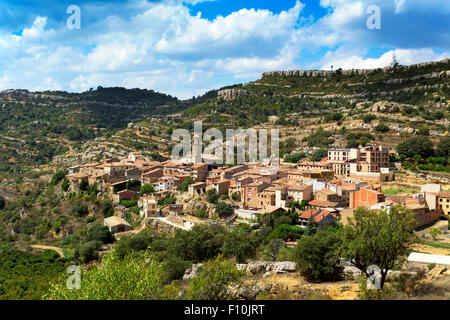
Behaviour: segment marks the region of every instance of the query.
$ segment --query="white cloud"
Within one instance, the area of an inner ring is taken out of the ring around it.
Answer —
[[[205,19],[200,12],[192,14],[186,4],[197,4],[203,0],[168,0],[156,3],[143,0],[131,0],[119,7],[128,14],[122,15],[120,11],[108,11],[106,3],[82,6],[83,15],[93,15],[99,18],[90,24],[82,24],[81,30],[69,30],[45,17],[37,16],[31,25],[25,27],[19,36],[0,32],[0,88],[55,89],[82,91],[99,85],[149,88],[188,98],[214,88],[239,82],[255,80],[263,71],[300,68],[298,66],[357,68],[385,66],[392,60],[392,52],[385,53],[378,58],[364,58],[371,47],[403,48],[394,51],[402,64],[440,59],[444,55],[435,53],[432,48],[450,51],[450,37],[448,29],[426,25],[431,20],[442,21],[442,14],[450,12],[450,2],[446,0],[429,1],[409,0],[384,1],[378,0],[321,0],[320,4],[328,10],[328,14],[318,19],[300,17],[304,6],[301,2],[292,0],[292,8],[276,13],[262,9],[242,9],[214,19]],[[366,26],[366,7],[377,3],[382,9],[382,30],[368,30]],[[308,62],[302,62],[306,56]]]
[[[322,70],[330,70],[332,65],[335,70],[339,68],[346,69],[368,69],[381,68],[390,65],[393,60],[393,56],[395,55],[400,64],[405,65],[415,64],[417,63],[442,60],[448,57],[448,53],[437,54],[430,47],[425,49],[401,49],[391,50],[385,53],[378,58],[363,58],[362,56],[356,55],[346,56],[341,53],[331,52],[327,52],[322,61]]]

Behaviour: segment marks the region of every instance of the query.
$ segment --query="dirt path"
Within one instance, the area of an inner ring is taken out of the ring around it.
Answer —
[[[52,250],[57,252],[60,256],[60,257],[64,258],[64,253],[62,249],[58,247],[42,245],[31,245],[32,248],[46,250]]]

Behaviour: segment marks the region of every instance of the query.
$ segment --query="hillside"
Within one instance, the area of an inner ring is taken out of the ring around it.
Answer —
[[[153,114],[163,114],[176,112],[187,107],[176,98],[150,90],[98,87],[97,89],[82,93],[52,92],[30,92],[26,90],[8,90],[0,92],[0,148],[2,152],[0,163],[5,166],[12,166],[21,164],[32,165],[49,162],[56,154],[64,153],[80,143],[119,129],[123,129],[130,121],[137,121]]]

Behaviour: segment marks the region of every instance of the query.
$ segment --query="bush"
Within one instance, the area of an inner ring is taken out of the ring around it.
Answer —
[[[237,270],[233,262],[224,259],[223,257],[219,256],[215,260],[206,262],[202,267],[200,272],[190,283],[186,293],[188,298],[194,300],[226,300],[234,298],[230,294],[228,288],[231,283],[236,282],[244,275],[244,271]]]
[[[88,214],[89,210],[88,211],[88,206],[84,204],[77,204],[73,206],[71,210],[72,210],[72,213],[79,217],[82,217]]]
[[[98,224],[94,224],[94,225],[90,227],[87,233],[86,237],[86,241],[98,241],[104,244],[114,243],[115,239],[113,235],[106,226],[105,226]]]
[[[328,150],[326,149],[320,149],[316,151],[315,152],[311,158],[310,160],[314,162],[316,162],[320,161],[324,158],[328,156]]]
[[[274,228],[276,228],[280,225],[284,224],[291,225],[292,223],[292,219],[288,216],[282,216],[274,220],[273,224]]]
[[[79,259],[84,263],[85,263],[96,260],[99,258],[99,251],[102,245],[102,242],[98,241],[90,241],[83,244],[78,248],[76,249],[74,253],[74,257],[76,260]]]
[[[133,252],[146,250],[152,243],[155,238],[154,234],[150,232],[146,231],[142,231],[137,234],[133,236],[125,236],[121,237],[119,241],[115,245],[114,251],[117,256],[122,259],[127,255]]]
[[[302,274],[308,279],[312,281],[319,281],[336,280],[341,278],[342,269],[340,266],[340,259],[338,250],[340,245],[340,238],[334,233],[321,231],[313,236],[304,236],[295,248],[293,252],[293,256]]]
[[[293,240],[300,237],[303,232],[303,230],[301,227],[288,225],[287,224],[283,224],[278,226],[269,234],[270,235],[266,238],[266,242],[269,242],[274,239],[281,239],[285,241],[289,239]]]
[[[180,230],[178,229],[168,245],[167,252],[170,254],[177,256],[186,261],[195,262],[204,261],[215,257],[219,254],[224,243],[225,235],[225,230],[223,227],[216,225],[195,225],[190,231]]]
[[[206,194],[206,199],[209,203],[214,204],[218,203],[217,202],[217,192],[215,188],[208,190]]]
[[[187,179],[183,181],[180,185],[178,185],[177,189],[178,191],[187,192],[190,185],[196,182],[191,178],[187,178]]]
[[[153,185],[149,184],[145,184],[141,187],[140,192],[142,194],[149,194],[154,193],[155,189],[154,189]]]
[[[190,263],[178,257],[173,255],[169,255],[164,261],[163,264],[163,268],[165,272],[164,281],[164,283],[170,283],[171,281],[181,279],[185,273],[186,269],[188,269],[191,265]]]
[[[434,154],[433,144],[427,137],[423,136],[414,136],[404,141],[397,145],[397,152],[410,158],[414,157],[415,155],[419,155],[424,158],[428,158]]]
[[[4,208],[6,204],[5,199],[1,196],[0,197],[0,210],[4,209]]]
[[[273,239],[266,245],[265,252],[272,257],[273,261],[276,261],[277,258],[280,252],[280,251],[285,245],[284,241],[280,239]]]
[[[231,216],[234,212],[234,210],[231,205],[228,204],[224,202],[219,202],[216,207],[215,211],[217,215],[221,218],[225,218]]]
[[[51,180],[50,181],[50,185],[56,185],[62,180],[65,178],[66,174],[64,171],[57,171],[53,176]]]
[[[374,127],[375,131],[381,133],[385,133],[389,131],[390,130],[388,126],[384,124],[378,124],[375,128]]]
[[[256,253],[260,241],[254,233],[242,231],[236,231],[228,233],[226,236],[224,244],[222,248],[222,252],[225,257],[232,257],[236,258],[237,262],[242,263],[247,259],[255,257]]]
[[[297,163],[301,160],[307,157],[307,154],[303,153],[296,153],[289,155],[284,158],[285,162],[293,163]]]

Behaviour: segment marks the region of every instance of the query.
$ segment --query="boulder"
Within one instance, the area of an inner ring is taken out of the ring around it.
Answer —
[[[267,263],[268,262],[256,261],[254,262],[247,263],[246,272],[248,275],[253,275],[258,273],[266,269]]]
[[[284,261],[282,262],[276,262],[271,266],[271,270],[276,273],[289,272],[295,272],[296,270],[296,263],[294,262],[288,261]]]
[[[359,269],[353,266],[345,266],[343,272],[344,276],[351,277],[355,278],[360,276],[362,275],[362,271]]]
[[[200,263],[198,264],[193,264],[190,269],[189,267],[185,272],[185,273],[183,277],[183,280],[190,280],[197,276],[199,268],[204,264]]]

